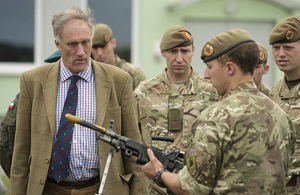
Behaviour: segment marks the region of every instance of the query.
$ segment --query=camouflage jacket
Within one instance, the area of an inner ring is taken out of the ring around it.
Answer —
[[[192,142],[186,153],[185,167],[179,171],[177,181],[182,188],[189,194],[282,194],[286,194],[286,184],[290,176],[289,168],[292,163],[296,138],[295,131],[292,122],[287,114],[275,103],[259,91],[253,82],[245,82],[234,87],[227,92],[223,97],[223,99],[203,111],[197,119],[193,126],[193,132],[195,132]]]
[[[129,74],[131,77],[133,85],[133,90],[143,81],[145,80],[145,76],[142,70],[132,64],[127,62],[123,59],[120,59],[116,54],[116,59],[117,59],[116,63],[114,65],[118,67]]]
[[[297,133],[297,141],[295,157],[293,163],[291,170],[292,174],[295,175],[300,175],[300,110],[299,112],[300,106],[300,93],[299,89],[300,87],[300,83],[292,88],[293,89],[289,90],[287,85],[285,79],[281,79],[273,85],[270,92],[269,97],[281,107],[290,117],[291,118]]]
[[[181,86],[177,90],[169,80],[165,69],[161,74],[147,81],[142,82],[136,89],[134,92],[134,98],[136,102],[143,143],[149,145],[151,136],[161,136],[174,137],[174,143],[170,143],[159,141],[152,141],[153,146],[169,151],[175,148],[185,151],[189,144],[191,139],[191,125],[199,114],[203,110],[213,103],[218,101],[218,96],[216,91],[211,84],[195,71],[192,71],[191,77]]]
[[[266,95],[267,97],[269,95],[270,89],[268,86],[263,83],[261,85],[260,91]]]
[[[9,178],[10,176],[11,164],[12,160],[13,148],[14,144],[14,140],[16,128],[16,116],[19,98],[19,93],[10,105],[7,112],[4,116],[1,122],[0,137],[0,163],[5,173]]]

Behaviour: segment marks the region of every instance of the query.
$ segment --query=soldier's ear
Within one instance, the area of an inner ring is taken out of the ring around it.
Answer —
[[[264,66],[264,73],[262,74],[267,74],[269,70],[269,66],[270,65],[266,64]]]
[[[230,76],[231,75],[233,74],[235,70],[235,66],[234,63],[230,62],[227,62],[225,66],[226,66],[227,72]]]

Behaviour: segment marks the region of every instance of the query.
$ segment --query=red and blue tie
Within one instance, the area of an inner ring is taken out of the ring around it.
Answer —
[[[52,159],[50,170],[51,175],[56,181],[58,183],[68,176],[70,169],[69,162],[71,146],[72,138],[73,133],[74,123],[70,122],[65,119],[65,114],[69,113],[75,116],[76,114],[76,110],[78,98],[78,91],[76,83],[80,77],[77,75],[73,75],[71,78],[71,83],[69,87],[66,100],[64,104],[59,127],[55,143],[54,144]]]

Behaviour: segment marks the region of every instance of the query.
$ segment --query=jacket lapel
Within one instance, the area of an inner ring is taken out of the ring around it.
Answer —
[[[93,60],[92,59],[93,70],[94,68],[95,82],[96,104],[96,114],[97,116],[96,123],[101,126],[103,123],[108,105],[109,99],[111,92],[112,83],[107,78],[107,71],[103,66],[102,68],[101,64]]]
[[[53,64],[53,65],[46,74],[45,79],[46,80],[42,81],[42,86],[43,90],[44,98],[46,109],[46,114],[48,118],[51,130],[52,135],[54,136],[56,120],[56,114],[57,96],[58,90],[59,70],[59,65],[60,61],[57,62]]]

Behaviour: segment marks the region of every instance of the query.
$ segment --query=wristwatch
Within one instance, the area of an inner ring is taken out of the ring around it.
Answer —
[[[159,170],[155,175],[155,176],[154,180],[156,184],[160,187],[166,187],[164,183],[161,178],[161,174],[164,172],[167,172],[167,170],[163,169]]]

